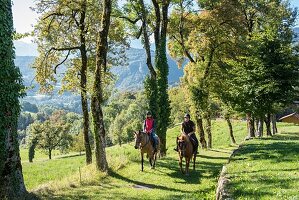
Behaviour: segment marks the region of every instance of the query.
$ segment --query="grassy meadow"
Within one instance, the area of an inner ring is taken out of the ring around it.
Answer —
[[[29,163],[26,153],[22,153],[23,168],[26,187],[41,199],[189,199],[215,199],[215,194],[218,178],[223,165],[227,163],[228,158],[233,150],[237,148],[237,145],[231,145],[228,132],[228,128],[225,121],[221,120],[217,120],[212,122],[213,140],[213,148],[210,150],[200,150],[200,154],[197,157],[196,170],[191,172],[189,177],[182,175],[179,170],[177,153],[173,149],[175,145],[175,139],[179,131],[179,126],[170,128],[167,133],[167,156],[162,158],[157,161],[156,169],[151,169],[147,160],[145,164],[144,172],[141,172],[139,151],[133,148],[133,143],[120,146],[115,146],[107,148],[107,155],[110,169],[108,173],[109,175],[96,172],[94,165],[89,166],[85,166],[85,157],[73,154],[69,155],[54,157],[53,160],[46,160],[47,156],[40,154],[37,156],[33,163]],[[246,135],[246,123],[241,121],[234,121],[233,126],[237,143],[241,143]],[[294,126],[284,127],[278,127],[282,130],[289,130]],[[268,137],[264,140],[252,140],[255,141],[268,141]],[[79,166],[81,169],[81,179],[80,181]]]
[[[292,200],[299,199],[299,126],[285,125],[283,126],[279,125],[280,134],[275,135],[272,137],[251,140],[245,143],[227,166],[227,170],[228,176],[231,182],[228,186],[229,190],[232,195],[233,199],[246,199],[250,200],[257,199],[255,200],[270,199],[288,199]]]

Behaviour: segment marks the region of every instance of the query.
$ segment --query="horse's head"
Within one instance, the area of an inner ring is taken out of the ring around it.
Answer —
[[[142,133],[139,129],[139,131],[135,131],[134,133],[135,143],[135,147],[134,145],[135,149],[138,149],[142,140]]]
[[[177,137],[178,149],[178,153],[179,151],[180,156],[184,157],[185,155],[187,143],[186,138],[184,135],[180,135],[182,136]]]

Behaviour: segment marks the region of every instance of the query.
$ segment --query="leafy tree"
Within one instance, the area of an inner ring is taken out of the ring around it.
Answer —
[[[21,75],[19,69],[14,64],[14,60],[13,35],[14,30],[12,17],[11,2],[10,0],[1,0],[0,17],[0,31],[1,35],[0,40],[0,69],[1,67],[0,76],[1,81],[0,84],[0,155],[0,199],[16,199],[23,198],[26,193],[22,171],[21,159],[19,152],[19,146],[17,138],[17,122],[20,110],[19,98],[23,96],[24,87],[22,83]]]
[[[43,14],[35,30],[38,40],[37,39],[40,55],[35,62],[35,66],[37,69],[37,80],[41,85],[43,90],[53,90],[53,83],[57,79],[54,75],[57,71],[58,67],[67,61],[70,55],[76,55],[78,51],[80,55],[78,59],[71,59],[76,73],[80,74],[79,89],[81,97],[84,125],[84,129],[86,153],[86,164],[90,164],[92,161],[92,154],[88,136],[89,127],[88,116],[87,89],[87,76],[88,58],[87,54],[88,42],[88,24],[92,22],[87,20],[88,4],[87,0],[81,0],[83,1],[61,2],[56,2],[56,3],[45,1],[41,1],[37,3],[37,12]],[[62,61],[60,61],[60,57],[64,57]],[[68,75],[71,73],[65,73]]]
[[[133,137],[133,133],[134,131],[143,129],[143,122],[145,114],[146,106],[146,100],[145,95],[144,95],[140,93],[138,95],[137,93],[135,99],[127,99],[125,107],[118,111],[118,115],[110,122],[110,127],[109,125],[108,133],[111,137],[114,144],[120,144],[118,145],[132,141]],[[118,104],[119,102],[123,102],[126,100],[122,99],[116,99],[118,100],[112,104]],[[126,95],[121,98],[125,98],[128,96]]]
[[[171,124],[174,125],[183,121],[183,117],[185,113],[189,113],[191,112],[190,107],[191,106],[189,102],[187,101],[186,100],[186,95],[182,86],[177,86],[179,87],[174,87],[168,90],[169,95],[171,111],[170,120],[171,118]]]
[[[64,118],[65,114],[64,111],[55,111],[50,117],[49,119],[42,123],[38,122],[36,122],[31,125],[29,129],[30,137],[30,144],[34,145],[38,148],[42,149],[46,152],[50,160],[52,157],[52,152],[54,149],[58,149],[62,152],[63,152],[67,151],[70,147],[72,143],[73,138],[69,133],[70,128],[70,124],[66,122]]]
[[[298,66],[297,55],[298,53],[292,44],[292,32],[291,28],[294,23],[295,14],[290,9],[284,2],[278,2],[274,1],[270,4],[261,1],[257,5],[251,2],[240,5],[244,12],[244,16],[240,22],[244,27],[246,37],[242,37],[238,46],[240,50],[236,57],[231,59],[227,59],[225,63],[232,69],[228,72],[227,82],[231,91],[226,91],[231,103],[236,110],[247,113],[248,125],[248,134],[251,138],[255,136],[254,131],[253,117],[257,117],[261,121],[265,120],[267,128],[267,134],[271,136],[270,123],[271,113],[274,112],[275,105],[280,104],[284,106],[293,101],[296,87],[298,83]],[[259,135],[262,133],[261,126],[259,130]]]
[[[141,20],[141,25],[138,36],[142,35],[142,40],[147,56],[147,65],[151,75],[145,79],[145,89],[149,104],[149,108],[153,113],[154,116],[157,120],[157,133],[161,141],[161,153],[166,155],[166,134],[167,128],[170,122],[169,115],[170,117],[170,110],[168,92],[168,79],[169,67],[167,61],[166,50],[166,46],[168,22],[168,11],[170,3],[170,0],[156,1],[158,0],[152,0],[152,6],[146,5],[144,0],[138,0],[132,1],[125,5],[125,13],[130,13],[128,17],[122,17],[133,23],[135,23]],[[155,52],[154,65],[152,64],[151,53],[149,38],[150,32],[153,32],[155,44]],[[134,20],[130,19],[130,15],[133,12],[136,19]],[[153,8],[153,13],[149,12]]]
[[[19,117],[18,120],[18,130],[26,130],[27,127],[32,123],[33,123],[34,120],[31,114],[29,113],[22,112]]]
[[[73,136],[74,138],[71,149],[74,151],[80,152],[80,156],[81,154],[81,152],[85,150],[84,142],[83,139],[84,141],[84,136],[82,132],[77,135]]]
[[[42,14],[38,24],[35,29],[40,55],[35,62],[35,66],[37,69],[37,81],[42,85],[41,89],[47,92],[53,90],[53,85],[59,80],[63,83],[61,92],[68,90],[76,93],[80,93],[81,99],[81,106],[83,114],[83,125],[84,141],[86,148],[86,163],[90,164],[92,161],[91,149],[88,135],[89,133],[89,109],[88,100],[92,89],[92,82],[94,78],[95,59],[97,31],[100,26],[100,21],[97,17],[101,15],[101,5],[94,0],[78,0],[74,1],[58,1],[53,3],[52,1],[38,1],[36,11]],[[109,66],[112,64],[116,65],[124,61],[124,52],[126,44],[122,23],[118,20],[113,20],[111,26],[113,27],[109,33]],[[102,83],[106,87],[110,84],[113,78],[112,74],[105,71],[104,75],[106,80]],[[64,64],[67,68],[63,76],[60,71],[58,67]],[[104,97],[109,96],[109,90],[104,90]],[[55,73],[62,75],[62,78]]]

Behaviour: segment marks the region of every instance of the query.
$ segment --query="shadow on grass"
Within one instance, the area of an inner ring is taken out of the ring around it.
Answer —
[[[299,140],[299,133],[290,133],[287,132],[279,134],[275,135],[271,136],[273,137],[260,138],[258,139],[265,140],[281,140],[279,141],[284,140]]]
[[[202,158],[213,159],[228,159],[228,157],[221,157],[217,156],[219,157],[215,156],[210,156],[202,155],[198,155],[198,158]]]
[[[274,196],[279,193],[280,190],[287,190],[291,188],[294,183],[299,181],[299,178],[277,178],[273,179],[273,177],[263,177],[263,181],[262,179],[263,184],[262,185],[258,184],[258,181],[254,179],[250,180],[246,180],[246,185],[254,186],[255,184],[255,187],[248,188],[248,187],[244,188],[244,180],[235,181],[235,182],[227,184],[229,189],[230,187],[230,191],[234,198],[232,199],[238,199],[242,197],[248,199],[266,199],[270,198],[270,200]],[[283,194],[289,196],[286,198],[281,197],[279,198],[273,198],[274,199],[293,199],[291,194],[287,193]]]
[[[85,155],[85,153],[81,153],[81,156],[80,153],[77,154],[67,155],[60,156],[53,159],[62,159],[76,157],[80,157]]]
[[[123,176],[116,172],[112,171],[110,171],[109,174],[110,176],[115,178],[118,179],[119,179],[128,183],[128,184],[132,184],[149,188],[150,189],[157,189],[169,191],[176,192],[180,192],[184,193],[186,191],[179,190],[177,189],[164,186],[155,184],[151,184],[138,181],[133,180]]]
[[[248,159],[251,160],[273,160],[273,162],[279,162],[288,161],[292,160],[294,156],[299,154],[299,147],[298,143],[290,141],[284,141],[286,140],[279,142],[273,142],[269,144],[248,144],[239,150],[236,154],[232,159],[232,161]]]
[[[274,188],[279,188],[287,190],[294,190],[293,184],[299,181],[299,177],[284,177],[284,172],[288,173],[293,172],[295,173],[299,171],[298,165],[292,165],[288,163],[294,163],[294,162],[299,154],[299,134],[295,133],[286,133],[282,134],[279,134],[272,137],[265,138],[261,138],[258,140],[267,141],[267,143],[251,144],[245,144],[235,155],[232,159],[232,161],[237,161],[246,160],[249,164],[251,160],[255,160],[255,162],[261,162],[266,161],[271,164],[276,165],[278,169],[273,168],[267,169],[267,165],[262,168],[251,171],[245,170],[246,171],[239,170],[239,172],[233,174],[230,176],[238,178],[232,178],[232,181],[228,185],[234,198],[237,199],[242,197],[246,197],[246,199],[258,199],[267,198],[276,194]],[[273,173],[277,173],[277,176],[272,176]],[[278,168],[282,163],[282,167]],[[245,162],[243,161],[239,163]]]

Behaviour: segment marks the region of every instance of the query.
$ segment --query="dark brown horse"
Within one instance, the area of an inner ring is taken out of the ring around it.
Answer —
[[[141,157],[141,168],[143,172],[144,154],[146,153],[150,163],[152,169],[154,169],[158,153],[160,149],[160,141],[158,137],[157,146],[157,151],[155,152],[149,135],[148,134],[141,131],[139,131],[134,133],[135,139],[135,149],[140,149]]]
[[[180,169],[183,174],[189,175],[189,167],[190,161],[193,157],[193,170],[195,170],[196,154],[196,152],[194,152],[194,149],[192,144],[188,135],[183,134],[178,137],[177,138],[178,149],[179,159],[179,163]],[[182,162],[184,156],[186,164],[185,168],[185,172],[183,171],[182,166]]]

